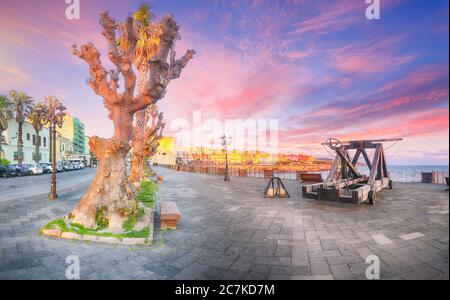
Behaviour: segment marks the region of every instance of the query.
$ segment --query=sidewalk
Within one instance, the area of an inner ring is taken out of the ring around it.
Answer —
[[[182,215],[177,231],[157,231],[154,246],[133,247],[58,240],[36,236],[39,228],[50,220],[69,212],[82,194],[81,190],[70,192],[53,202],[43,199],[29,199],[0,203],[0,279],[65,279],[65,257],[76,254],[80,259],[82,279],[365,279],[366,257],[375,253],[381,260],[381,279],[433,279],[448,278],[448,194],[441,186],[418,184],[395,184],[394,189],[381,192],[374,206],[347,206],[301,199],[301,184],[286,180],[285,184],[292,198],[288,199],[264,199],[263,192],[268,180],[251,178],[232,178],[230,182],[224,182],[222,176],[178,172],[157,167],[156,172],[165,177],[160,189],[160,198],[176,202]]]

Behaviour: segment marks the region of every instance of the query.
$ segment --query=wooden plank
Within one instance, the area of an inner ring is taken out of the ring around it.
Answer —
[[[357,149],[357,150],[353,159],[352,162],[353,165],[356,165],[362,152],[362,150],[361,149]]]
[[[307,182],[322,182],[322,176],[321,174],[307,173],[302,173],[304,174],[300,174],[301,178],[302,181]]]
[[[380,139],[362,140],[344,141],[340,141],[341,145],[362,144],[373,144],[387,142],[396,142],[404,140],[401,138],[389,138],[387,139]],[[326,143],[322,143],[322,145],[327,145]]]
[[[382,166],[384,174],[384,177],[389,177],[389,174],[387,168],[387,164],[385,154],[383,150],[382,154],[383,158],[383,162]]]
[[[369,184],[373,184],[376,177],[378,171],[378,167],[380,159],[381,145],[382,144],[378,144],[376,148],[372,164],[369,178],[368,182]]]
[[[340,162],[339,154],[338,156],[337,154],[333,162],[332,167],[330,171],[326,180],[326,182],[328,182],[335,181],[338,169]]]
[[[342,166],[348,167],[353,174],[357,177],[361,177],[361,174],[357,171],[355,166],[350,162],[350,160],[346,154],[346,149],[344,153],[341,149],[336,149],[336,151],[339,156],[343,162]],[[344,169],[345,170],[341,170],[341,174],[347,174],[346,170]]]
[[[372,165],[369,158],[367,153],[365,149],[362,149],[361,151],[365,161],[369,169],[373,168],[372,167]]]
[[[370,185],[365,185],[361,187],[354,190],[352,194],[352,198],[353,198],[355,204],[360,204],[365,202],[368,200],[368,196],[371,189]]]

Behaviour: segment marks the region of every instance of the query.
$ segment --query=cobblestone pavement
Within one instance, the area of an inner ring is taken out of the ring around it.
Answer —
[[[366,257],[373,254],[380,258],[380,275],[382,279],[449,279],[449,233],[449,195],[441,185],[395,184],[394,189],[381,192],[375,205],[352,206],[300,199],[301,185],[292,181],[284,181],[292,198],[288,199],[263,199],[262,194],[267,181],[263,179],[245,178],[232,178],[232,182],[224,182],[221,176],[181,173],[165,169],[157,169],[158,174],[164,175],[164,182],[160,188],[160,198],[177,202],[182,215],[177,231],[156,232],[155,245],[134,247],[61,240],[38,236],[38,229],[49,221],[70,211],[88,185],[84,184],[77,189],[64,190],[57,201],[32,198],[0,202],[0,279],[65,279],[66,259],[67,255],[76,255],[80,257],[81,279],[365,279]]]

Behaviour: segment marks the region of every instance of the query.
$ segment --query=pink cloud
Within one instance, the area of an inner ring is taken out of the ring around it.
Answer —
[[[395,49],[401,42],[401,37],[392,37],[392,38],[374,41],[364,44],[352,44],[341,48],[335,49],[329,52],[329,58],[332,65],[339,71],[345,73],[356,73],[361,74],[378,73],[409,62],[413,60],[416,56],[414,55],[401,55],[395,54]]]
[[[263,51],[257,55],[251,63],[244,64],[240,53],[227,49],[222,46],[208,42],[198,37],[187,36],[181,42],[178,48],[193,48],[198,50],[194,60],[187,66],[180,79],[171,82],[166,98],[162,100],[160,105],[168,112],[170,117],[175,118],[181,116],[190,117],[193,110],[200,110],[209,117],[229,118],[244,118],[267,114],[272,114],[280,110],[299,95],[298,86],[306,81],[307,75],[294,66],[279,61],[272,56],[270,52]],[[201,49],[196,49],[196,45],[202,45]]]
[[[300,148],[312,153],[323,153],[320,144],[330,137],[338,138],[341,140],[352,140],[401,137],[405,138],[406,148],[410,140],[427,142],[425,141],[431,138],[448,136],[449,118],[448,109],[431,109],[410,114],[405,118],[397,118],[395,117],[377,121],[344,128],[337,126],[334,128],[317,124],[302,128],[289,130],[280,130],[279,134],[280,140],[279,144],[281,151],[290,152],[295,152]],[[411,143],[409,147],[414,148]]]

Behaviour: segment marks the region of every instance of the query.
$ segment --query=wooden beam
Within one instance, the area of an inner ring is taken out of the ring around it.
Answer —
[[[378,170],[378,168],[380,160],[380,155],[382,147],[380,146],[383,144],[378,144],[376,148],[372,164],[369,178],[368,182],[369,184],[373,184],[375,180]]]
[[[362,149],[361,151],[365,161],[369,169],[373,168],[372,167],[372,165],[369,158],[367,153],[365,149]]]
[[[387,139],[379,139],[361,140],[344,141],[340,141],[342,145],[349,145],[353,143],[358,143],[362,144],[367,143],[376,143],[391,142],[395,142],[404,140],[401,138],[389,138]],[[326,143],[322,143],[322,145],[326,145]]]
[[[348,159],[348,155],[346,155],[346,150],[344,150],[345,152],[344,152],[340,149],[336,149],[337,154],[338,154],[342,161],[342,165],[349,168],[352,173],[357,177],[361,177],[361,174],[357,171],[355,166],[351,163],[349,157]],[[341,170],[341,174],[347,174],[346,171],[347,170]]]
[[[362,150],[361,149],[357,149],[357,150],[353,159],[352,162],[353,165],[356,165],[362,152]]]
[[[329,182],[337,180],[337,174],[336,174],[338,170],[340,162],[340,158],[337,154],[334,160],[330,171],[326,180],[326,182]]]
[[[385,177],[389,177],[388,171],[387,168],[387,164],[384,151],[382,153],[383,159],[383,163],[382,165]]]

